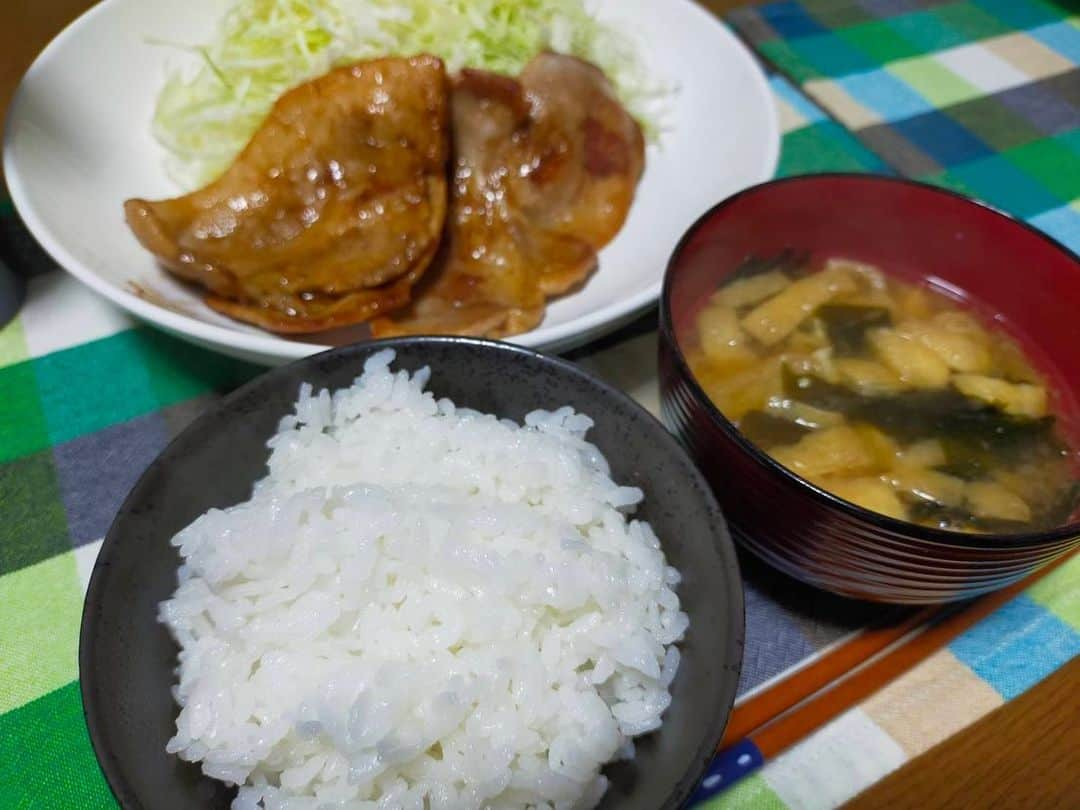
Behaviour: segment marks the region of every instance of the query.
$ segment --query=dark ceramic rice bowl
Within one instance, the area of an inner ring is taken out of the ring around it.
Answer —
[[[157,605],[174,591],[179,556],[169,542],[173,535],[209,508],[230,506],[249,497],[253,482],[265,474],[266,444],[284,414],[291,412],[301,382],[339,389],[361,374],[364,360],[383,347],[397,350],[395,366],[412,370],[429,364],[433,371],[429,389],[460,404],[520,421],[529,410],[569,405],[592,416],[597,423],[588,436],[607,455],[615,481],[643,488],[646,498],[638,514],[652,522],[669,560],[685,577],[677,592],[691,620],[688,635],[680,646],[682,661],[661,730],[638,740],[636,759],[606,768],[611,785],[601,807],[648,810],[678,807],[689,797],[704,771],[723,732],[735,696],[743,645],[743,596],[735,552],[714,497],[690,459],[664,428],[639,405],[570,363],[507,344],[472,339],[431,337],[394,339],[336,349],[269,372],[224,399],[185,430],[146,471],[129,496],[106,537],[88,588],[80,645],[80,678],[87,723],[102,770],[122,807],[186,810],[227,807],[235,791],[164,751],[174,731],[177,708],[171,695],[177,647],[157,618]]]

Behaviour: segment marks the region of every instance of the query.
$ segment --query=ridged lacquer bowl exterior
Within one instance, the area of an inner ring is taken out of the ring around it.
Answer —
[[[672,256],[661,301],[659,363],[662,417],[683,443],[712,485],[736,540],[774,567],[810,584],[851,597],[897,603],[936,603],[973,597],[1008,585],[1080,544],[1080,526],[1073,524],[1051,532],[1018,536],[969,535],[935,530],[887,518],[838,499],[788,471],[746,440],[709,400],[691,376],[678,339],[687,333],[705,297],[747,254],[766,255],[788,248],[845,252],[845,223],[857,218],[861,239],[874,239],[874,209],[887,212],[887,231],[880,240],[886,246],[906,245],[908,264],[919,261],[918,233],[925,226],[950,228],[974,245],[993,238],[1000,247],[994,288],[999,301],[1010,297],[999,289],[1006,270],[1025,256],[1049,274],[1066,303],[1059,308],[1060,322],[1048,330],[1046,324],[1056,316],[1052,306],[1039,313],[1018,303],[1004,314],[1036,343],[1033,354],[1058,386],[1067,381],[1056,402],[1065,413],[1064,432],[1076,442],[1073,382],[1080,382],[1080,359],[1056,357],[1048,364],[1040,346],[1080,346],[1080,325],[1073,313],[1080,312],[1080,260],[1061,246],[1005,216],[953,194],[906,181],[851,175],[824,175],[773,182],[747,190],[713,209],[693,226]],[[857,239],[849,250],[857,257],[889,266],[888,255],[875,254]],[[797,209],[802,233],[786,242],[782,230]],[[906,242],[895,219],[908,210]],[[787,218],[769,222],[775,200]],[[828,200],[833,216],[821,212],[820,200]],[[947,280],[948,263],[933,270]],[[1061,345],[1052,341],[1065,336],[1073,339]],[[941,235],[927,233],[927,245]],[[983,296],[983,289],[972,289],[971,296]],[[814,221],[815,200],[820,221]]]

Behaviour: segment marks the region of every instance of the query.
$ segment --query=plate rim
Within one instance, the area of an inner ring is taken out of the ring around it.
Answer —
[[[21,78],[10,103],[3,139],[3,170],[13,207],[34,238],[63,270],[134,317],[184,339],[221,353],[272,358],[279,362],[299,359],[333,348],[329,345],[293,340],[270,333],[253,333],[240,328],[216,324],[163,307],[102,279],[97,272],[72,255],[31,202],[26,189],[28,184],[13,153],[14,133],[23,110],[28,82],[62,50],[65,44],[90,18],[105,13],[117,2],[105,0],[81,14],[50,41]],[[561,350],[586,343],[612,331],[658,301],[663,282],[662,272],[653,284],[631,296],[613,302],[561,324],[539,328],[505,339],[513,344],[529,348]],[[779,163],[781,138],[778,110],[763,66],[747,45],[716,16],[693,0],[665,0],[688,14],[694,15],[728,42],[728,49],[748,67],[755,95],[764,100],[766,151],[759,177],[743,186],[751,186],[774,176]]]

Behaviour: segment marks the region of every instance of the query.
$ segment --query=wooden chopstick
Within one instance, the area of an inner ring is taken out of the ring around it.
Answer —
[[[722,749],[741,739],[853,670],[928,621],[940,611],[940,607],[931,607],[916,611],[900,622],[873,627],[840,644],[809,664],[770,686],[734,709],[718,749]]]
[[[731,738],[725,733],[725,741],[697,792],[691,798],[689,806],[710,798],[759,768],[766,762],[862,701],[894,679],[942,648],[959,635],[1072,558],[1074,552],[1070,552],[1016,583],[981,598],[967,606],[956,606],[920,611],[894,627],[880,628],[866,645],[858,644],[859,636],[826,655],[807,682],[821,682],[826,674],[838,672],[838,661],[856,661],[857,668],[841,675],[792,705],[793,695],[808,692],[809,686],[801,683],[801,678],[811,667],[793,673],[792,680],[800,682],[784,689],[780,682],[769,689],[775,696],[769,705],[776,707],[787,706],[771,717],[764,709],[744,712],[739,722],[744,729],[755,719],[768,718],[740,738]],[[859,665],[859,655],[874,647],[878,650]],[[920,617],[929,623],[919,632],[915,619]]]

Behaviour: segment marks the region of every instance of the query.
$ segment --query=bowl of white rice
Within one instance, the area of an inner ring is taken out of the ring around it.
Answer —
[[[271,371],[230,395],[189,426],[143,474],[106,537],[88,588],[80,646],[81,689],[91,740],[111,788],[123,808],[233,808],[237,810],[465,810],[469,809],[679,808],[692,793],[722,734],[733,702],[742,652],[743,600],[734,548],[710,488],[673,438],[638,404],[568,362],[491,340],[434,337],[397,339],[341,348]]]

